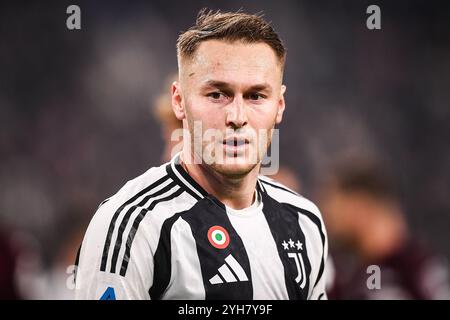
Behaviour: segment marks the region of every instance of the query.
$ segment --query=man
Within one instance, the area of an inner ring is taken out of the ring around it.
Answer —
[[[277,34],[261,17],[241,13],[216,13],[201,11],[195,25],[178,38],[179,81],[172,84],[172,105],[176,117],[184,123],[183,150],[168,163],[151,169],[128,183],[115,195],[102,203],[89,226],[81,247],[76,282],[76,297],[82,299],[326,299],[324,266],[327,255],[326,232],[318,209],[314,204],[272,180],[259,175],[262,157],[267,151],[274,126],[281,122],[285,106],[284,96],[285,88],[282,84],[285,50]]]

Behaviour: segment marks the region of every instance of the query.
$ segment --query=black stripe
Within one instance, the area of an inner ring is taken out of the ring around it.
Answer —
[[[150,200],[148,199],[154,198],[165,193],[174,187],[177,183],[172,181],[168,185],[161,189],[144,197],[139,203],[130,207],[127,211],[123,218],[118,230],[118,233],[111,262],[111,267],[110,272],[115,273],[118,256],[122,245],[123,238],[123,234],[130,218],[132,214],[136,208],[142,207]],[[147,210],[144,207],[143,210]]]
[[[181,188],[188,193],[197,200],[199,200],[202,198],[190,188],[185,185],[176,175],[173,171],[170,164],[169,163],[166,167],[166,170],[169,176],[175,181],[176,181]]]
[[[102,205],[110,200],[110,198],[103,200],[99,205],[98,207],[99,209]]]
[[[169,283],[171,276],[171,244],[170,237],[171,231],[173,224],[177,221],[181,214],[182,213],[178,213],[164,221],[161,230],[160,237],[158,243],[157,248],[154,255],[154,261],[153,282],[152,287],[148,290],[151,300],[159,300],[167,287]]]
[[[230,271],[237,281],[240,281],[238,276],[237,274],[231,265],[230,265],[225,261],[224,260],[226,267],[227,265]],[[222,278],[221,274],[219,273],[221,272],[216,273]]]
[[[173,160],[174,164],[174,170],[176,170],[186,181],[204,197],[208,196],[208,192],[201,187],[185,170],[181,164],[180,160],[180,156],[179,155]],[[189,189],[192,189],[187,186],[179,179],[177,180]]]
[[[82,243],[81,243],[77,251],[77,252],[74,265],[75,265],[74,271],[73,275],[74,275],[73,283],[76,284],[76,280],[78,271],[77,269],[78,269],[80,254]]]
[[[175,164],[175,170],[177,170],[189,184],[190,184],[205,197],[208,196],[208,193],[191,177],[184,169],[181,164]]]
[[[76,284],[76,278],[78,270],[77,270],[79,263],[80,254],[81,248],[82,243],[81,243],[77,251],[77,252],[74,265],[75,265],[74,274],[74,284]]]
[[[124,208],[131,203],[144,194],[148,192],[169,178],[170,176],[166,175],[161,178],[152,184],[141,191],[121,205],[115,213],[110,223],[108,231],[103,250],[101,266],[99,271],[105,271],[106,269],[107,260],[112,236],[115,227],[115,223],[119,215]]]
[[[315,283],[314,288],[320,280],[323,274],[324,270],[324,266],[325,262],[324,262],[325,240],[325,235],[322,230],[322,225],[319,218],[315,215],[309,211],[304,209],[300,208],[288,203],[283,203],[290,206],[304,215],[305,215],[316,225],[319,230],[322,241],[323,247],[321,264],[319,269],[319,273]],[[264,183],[291,193],[297,196],[301,196],[297,194],[292,192],[292,191],[265,181],[261,179],[258,180]]]
[[[321,238],[323,246],[322,257],[321,263],[318,275],[315,283],[314,288],[320,280],[323,274],[325,261],[324,262],[325,241],[325,235],[323,231],[322,230],[322,225],[320,219],[314,214],[307,210],[300,208],[297,207],[293,205],[289,204],[285,204],[293,208],[302,214],[308,217],[317,227],[320,233]]]
[[[276,245],[280,259],[284,268],[286,289],[290,300],[307,300],[310,285],[309,280],[311,272],[311,265],[308,257],[305,236],[298,222],[298,213],[290,207],[280,203],[274,199],[270,197],[267,193],[263,193],[263,212],[267,221]],[[295,282],[298,272],[296,265],[288,255],[289,252],[300,253],[304,262],[306,283],[303,289]],[[286,251],[282,245],[284,241],[288,242],[289,239],[298,240],[304,244],[303,250],[298,251],[295,247]]]
[[[199,259],[206,300],[230,299],[249,300],[253,299],[253,288],[249,258],[241,238],[233,227],[226,213],[225,208],[217,199],[210,195],[209,196],[197,202],[193,207],[183,214],[182,219],[188,223],[191,229],[195,241],[197,253]],[[236,259],[243,269],[248,278],[248,281],[225,282],[220,284],[210,284],[209,279],[218,274],[218,268],[222,266],[225,262],[225,258],[231,254]],[[222,249],[215,248],[208,240],[208,231],[211,227],[217,225],[222,227],[229,233],[230,241],[226,248]]]
[[[78,266],[79,264],[79,260],[81,248],[81,243],[79,247],[80,248],[78,248],[75,260],[75,264],[73,265]]]
[[[272,187],[280,189],[288,192],[294,195],[298,196],[300,195],[295,192],[284,187],[277,185],[274,184],[263,180],[261,179],[259,179],[262,183],[272,186]]]
[[[262,184],[260,179],[257,180],[261,182],[257,185],[260,186],[261,191],[267,193],[267,192],[263,184]]]
[[[324,294],[325,293],[321,293],[318,298],[318,300],[321,300],[323,298]]]
[[[220,272],[217,272],[217,276],[220,278],[223,283],[226,283],[227,282]],[[238,279],[237,277],[236,279]]]
[[[159,203],[163,202],[168,201],[177,197],[185,191],[181,187],[177,191],[165,197],[156,200],[151,203],[148,208],[142,209],[139,214],[135,219],[133,223],[132,227],[129,233],[126,244],[126,248],[122,263],[120,274],[122,276],[126,276],[127,267],[129,262],[130,256],[131,247],[135,236],[139,227],[139,225],[147,213],[152,210]]]

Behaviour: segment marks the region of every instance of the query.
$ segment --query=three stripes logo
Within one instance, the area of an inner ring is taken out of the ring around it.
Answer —
[[[234,257],[230,254],[225,258],[225,262],[222,266],[218,268],[218,273],[208,280],[212,285],[226,283],[236,282],[241,281],[241,282],[248,281],[248,278],[243,268]]]

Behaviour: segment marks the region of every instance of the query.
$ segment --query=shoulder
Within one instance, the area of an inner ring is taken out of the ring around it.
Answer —
[[[308,256],[310,260],[311,266],[314,266],[314,277],[315,281],[312,291],[315,292],[313,296],[317,298],[316,292],[322,292],[315,289],[322,278],[325,268],[325,262],[328,256],[328,243],[327,234],[320,210],[313,202],[278,182],[265,176],[258,176],[258,182],[260,187],[265,194],[279,205],[282,213],[287,213],[296,214],[301,229],[305,235],[305,240],[309,251]],[[324,286],[324,281],[321,285]]]
[[[314,202],[306,198],[282,184],[270,178],[260,175],[258,178],[258,182],[265,193],[271,198],[286,208],[286,207],[292,212],[294,211],[298,213],[300,220],[309,225],[313,226],[313,230],[317,233],[323,242],[326,242],[327,235],[325,225],[320,211]]]
[[[166,164],[160,166],[151,168],[146,171],[140,175],[128,181],[114,194],[112,196],[101,202],[98,209],[100,210],[104,210],[104,208],[110,208],[118,205],[129,199],[138,197],[142,194],[167,184],[171,180],[165,168]]]
[[[167,163],[157,167],[153,167],[137,177],[128,181],[113,195],[107,199],[101,202],[90,222],[87,232],[87,236],[98,238],[99,241],[106,237],[110,238],[113,234],[121,231],[120,228],[132,228],[134,222],[136,226],[141,222],[148,222],[150,219],[144,219],[148,212],[163,212],[164,216],[181,211],[186,206],[192,205],[195,199],[183,193],[185,191],[179,183],[173,179],[172,175],[167,172]]]
[[[142,174],[128,181],[114,194],[100,203],[94,216],[101,220],[110,220],[115,212],[126,206],[131,205],[139,199],[157,192],[158,191],[163,191],[170,185],[172,181],[165,168],[165,164],[158,167],[152,167]]]
[[[161,227],[165,220],[177,213],[185,210],[195,204],[197,200],[186,192],[185,189],[167,169],[168,163],[157,167],[151,168],[141,175],[129,181],[115,194],[101,203],[90,222],[81,246],[80,261],[91,261],[95,265],[100,265],[100,271],[110,270],[114,273],[119,270],[125,275],[128,262],[135,252],[142,250],[154,250],[157,244]]]
[[[289,205],[305,211],[307,211],[321,219],[321,214],[319,209],[313,202],[291,189],[273,179],[269,178],[270,177],[260,175],[258,178],[262,188],[267,194],[275,200],[280,203]]]

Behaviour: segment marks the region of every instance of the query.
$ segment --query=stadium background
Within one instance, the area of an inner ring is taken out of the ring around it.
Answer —
[[[285,74],[287,110],[280,128],[281,163],[295,169],[303,194],[313,199],[320,180],[335,159],[347,154],[361,154],[378,159],[386,164],[395,179],[412,230],[425,237],[437,252],[450,259],[449,227],[450,223],[450,89],[450,35],[448,26],[450,6],[446,1],[325,1],[134,1],[114,1],[36,2],[4,1],[0,6],[0,225],[20,253],[17,268],[24,297],[58,297],[49,275],[52,268],[64,268],[74,257],[78,239],[101,201],[116,192],[125,181],[160,163],[163,146],[159,125],[151,113],[153,102],[163,89],[167,76],[176,69],[175,42],[179,33],[191,25],[199,9],[206,6],[212,9],[235,10],[241,8],[250,13],[264,12],[286,44],[288,52]],[[379,4],[382,15],[382,31],[371,31],[366,28],[366,9],[369,4]],[[70,32],[66,27],[68,4],[78,4],[81,9],[82,30]]]

